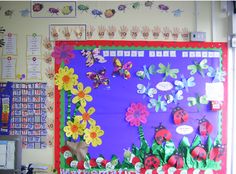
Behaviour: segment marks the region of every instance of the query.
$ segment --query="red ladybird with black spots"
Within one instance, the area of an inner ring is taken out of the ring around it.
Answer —
[[[216,161],[220,161],[222,156],[224,155],[225,149],[224,145],[219,144],[215,146],[211,149],[211,150],[209,155],[210,159]]]
[[[199,120],[199,131],[200,135],[204,136],[204,137],[208,135],[213,131],[213,127],[211,123],[205,118],[205,115],[203,118]]]
[[[197,160],[199,161],[206,160],[207,155],[206,151],[204,147],[204,145],[200,144],[194,148],[193,149],[191,152],[192,157]]]
[[[182,123],[184,123],[188,121],[188,117],[189,117],[187,112],[183,109],[180,107],[178,106],[176,107],[172,110],[173,120],[176,125],[178,125]]]
[[[160,160],[158,159],[159,158],[153,155],[151,155],[145,158],[144,163],[145,169],[154,169],[158,168],[160,164]]]
[[[170,141],[171,140],[171,136],[172,136],[169,130],[167,130],[160,122],[160,125],[156,128],[155,137],[155,141],[159,144],[161,144],[166,141]]]
[[[168,164],[172,167],[176,167],[174,168],[179,169],[183,167],[184,165],[184,163],[183,156],[177,153],[176,153],[172,155],[171,155],[169,159],[168,160]]]

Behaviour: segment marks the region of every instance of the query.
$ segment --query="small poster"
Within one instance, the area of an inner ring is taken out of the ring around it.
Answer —
[[[3,48],[3,55],[17,55],[17,36],[15,34],[9,33],[6,35],[4,35],[4,40],[5,44]]]
[[[222,82],[219,82],[215,83],[206,83],[206,87],[205,85],[207,99],[210,101],[223,101],[224,99],[224,84]]]
[[[34,34],[31,36],[27,36],[27,56],[32,56],[41,55],[41,43],[42,37],[40,36],[36,36],[38,35]]]
[[[37,57],[33,57],[28,59],[27,60],[27,78],[30,79],[41,79],[41,60]]]
[[[16,74],[16,59],[14,58],[9,57],[7,58],[3,58],[2,61],[2,79],[14,79]]]

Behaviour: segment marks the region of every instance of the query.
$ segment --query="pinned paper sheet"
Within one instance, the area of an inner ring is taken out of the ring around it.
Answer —
[[[30,79],[41,79],[41,61],[40,59],[36,57],[31,57],[33,58],[27,59],[27,78]]]
[[[224,99],[224,88],[223,83],[219,82],[217,83],[206,83],[205,89],[206,91],[206,96],[208,101],[223,101]]]
[[[2,79],[14,79],[16,75],[16,59],[14,58],[9,57],[7,58],[2,59]]]
[[[3,55],[17,55],[17,36],[15,34],[9,33],[6,35],[4,35],[4,40],[5,44],[3,48]]]
[[[35,33],[31,36],[27,36],[27,56],[41,55],[41,42],[42,38],[41,36],[37,36]]]

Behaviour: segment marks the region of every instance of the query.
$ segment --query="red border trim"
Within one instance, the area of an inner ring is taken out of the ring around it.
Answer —
[[[128,47],[132,46],[139,47],[150,47],[183,48],[218,48],[222,50],[222,60],[223,70],[227,72],[228,72],[228,54],[227,49],[228,51],[227,43],[223,42],[170,42],[148,41],[115,41],[103,40],[101,41],[92,40],[88,41],[59,41],[55,42],[55,46],[58,46],[62,44],[66,44],[76,46],[119,46]],[[57,171],[60,171],[60,93],[57,88],[56,86],[55,89],[55,127],[54,156],[54,166]],[[228,90],[227,92],[228,84],[228,79],[226,76],[226,79],[224,89],[224,101],[222,117],[222,133],[223,131],[222,138],[222,144],[227,144],[227,112]],[[226,148],[225,156],[223,157],[221,165],[222,165],[222,169],[220,173],[225,172],[226,170],[226,158],[227,150]],[[60,66],[56,64],[55,65],[55,72],[58,72],[58,70]],[[219,173],[219,172],[218,170],[217,173]]]

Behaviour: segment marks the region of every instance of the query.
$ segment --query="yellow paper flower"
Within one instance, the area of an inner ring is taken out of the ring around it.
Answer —
[[[86,128],[84,132],[85,133],[84,138],[86,143],[88,144],[92,143],[92,146],[96,147],[97,146],[102,144],[102,140],[99,137],[103,135],[104,133],[104,131],[100,129],[100,126],[92,125],[91,125],[90,129]]]
[[[80,101],[81,106],[84,107],[86,106],[86,101],[90,102],[93,99],[92,96],[88,95],[91,91],[91,87],[89,87],[89,86],[84,89],[83,85],[82,83],[78,83],[77,87],[78,89],[78,90],[73,88],[71,91],[73,95],[77,95],[73,98],[72,102],[75,104]]]
[[[74,74],[74,69],[72,68],[69,69],[66,65],[64,68],[59,68],[59,72],[55,75],[55,83],[58,87],[58,90],[60,90],[64,89],[65,91],[72,90],[73,86],[76,85],[77,85],[78,81],[77,82],[78,76],[79,75]]]
[[[85,128],[87,126],[87,122],[89,122],[90,125],[95,125],[96,123],[96,121],[95,120],[91,118],[91,115],[95,112],[95,108],[94,107],[90,107],[86,113],[86,111],[84,107],[80,107],[79,110],[82,115],[77,116],[79,121],[83,120],[82,121],[81,125],[82,124]]]
[[[67,121],[67,126],[63,127],[65,128],[63,129],[66,134],[67,137],[71,137],[71,135],[73,139],[76,140],[77,140],[79,135],[83,135],[85,127],[82,124],[81,125],[79,120],[78,117],[75,117],[74,120],[74,122],[70,121]]]

